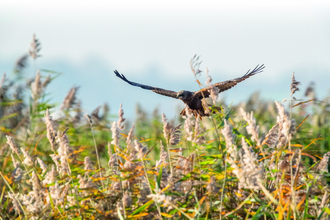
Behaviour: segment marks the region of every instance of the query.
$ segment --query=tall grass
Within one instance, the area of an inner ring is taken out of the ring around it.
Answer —
[[[99,107],[84,119],[80,104],[76,98],[78,88],[74,87],[69,92],[60,108],[54,104],[48,103],[45,91],[49,83],[56,83],[55,79],[59,74],[52,71],[38,70],[36,61],[40,51],[40,44],[34,35],[30,51],[35,67],[35,78],[24,82],[24,70],[27,60],[25,55],[18,61],[12,75],[13,80],[8,80],[5,75],[1,81],[0,130],[0,163],[2,167],[0,173],[0,218],[8,219],[169,219],[328,219],[330,214],[329,199],[329,179],[328,160],[330,156],[329,139],[330,118],[329,97],[322,101],[317,101],[314,96],[304,100],[290,99],[291,104],[289,110],[284,107],[285,103],[261,101],[256,93],[248,101],[237,106],[227,106],[214,100],[214,104],[224,109],[210,118],[196,119],[187,111],[186,118],[179,118],[179,124],[175,124],[156,112],[151,116],[147,115],[142,108],[138,108],[138,118],[131,127],[124,117],[124,109],[119,109],[118,120],[110,122],[107,105],[100,115]],[[195,65],[193,69],[195,77],[199,67]],[[312,109],[314,114],[306,115]]]

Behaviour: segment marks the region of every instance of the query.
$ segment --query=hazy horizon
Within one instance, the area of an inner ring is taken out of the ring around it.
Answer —
[[[128,117],[133,117],[135,103],[139,103],[150,112],[158,105],[163,112],[172,118],[176,113],[180,101],[161,96],[124,83],[112,73],[115,68],[130,80],[176,91],[184,89],[197,91],[198,87],[189,67],[189,61],[194,54],[201,55],[201,70],[208,68],[214,83],[238,77],[258,64],[265,64],[266,68],[263,73],[249,79],[223,94],[227,102],[239,102],[245,100],[255,91],[260,91],[262,98],[281,101],[288,96],[292,72],[295,72],[296,79],[302,83],[302,91],[313,80],[316,84],[316,91],[319,98],[325,97],[329,90],[330,62],[330,25],[329,2],[325,1],[312,2],[308,1],[279,1],[275,2],[251,1],[220,2],[174,1],[158,4],[152,1],[126,1],[113,3],[96,0],[93,4],[82,1],[60,1],[49,3],[34,0],[27,2],[19,0],[1,3],[0,12],[0,71],[10,74],[16,60],[22,55],[27,52],[34,32],[41,43],[41,57],[37,61],[38,68],[49,69],[63,73],[47,91],[52,93],[54,101],[61,102],[72,86],[81,86],[77,97],[83,101],[83,106],[89,112],[105,102],[109,103],[113,113],[117,112],[121,102]],[[33,75],[32,63],[26,73]],[[199,80],[205,83],[205,75]],[[303,97],[301,92],[296,98]]]

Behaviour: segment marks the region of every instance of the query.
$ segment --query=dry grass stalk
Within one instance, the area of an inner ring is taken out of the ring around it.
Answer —
[[[197,144],[198,145],[200,145],[206,142],[204,141],[206,140],[204,135],[201,135],[205,132],[204,131],[201,126],[200,123],[200,119],[198,118],[196,118],[195,127],[195,132],[193,142]]]
[[[94,170],[94,167],[91,160],[87,155],[84,160],[84,170],[89,171],[90,170]]]
[[[181,124],[177,125],[176,127],[172,127],[170,137],[169,143],[172,145],[177,145],[181,140],[181,134],[180,127],[181,129]]]
[[[163,133],[166,140],[170,140],[169,139],[172,129],[173,126],[171,126],[166,117],[165,114],[162,114],[163,129]]]
[[[246,131],[247,129],[248,134],[252,135],[252,140],[257,142],[257,144],[259,147],[262,141],[259,137],[259,126],[257,126],[256,121],[256,120],[253,115],[253,110],[250,114],[245,112],[242,108],[240,109],[244,120],[249,123],[248,124],[246,127]]]
[[[119,120],[117,122],[117,127],[121,130],[123,130],[125,128],[124,124],[125,118],[123,118],[124,112],[122,108],[122,104],[120,104],[120,108],[118,113],[119,117]]]
[[[33,38],[31,42],[29,51],[29,55],[35,60],[42,55],[39,54],[39,53],[41,49],[39,40],[35,38],[37,37],[35,35],[34,33]]]
[[[15,143],[14,139],[11,137],[7,135],[6,134],[7,140],[7,144],[9,144],[9,145],[13,151],[14,152],[18,155],[22,152],[20,150]]]
[[[290,87],[291,95],[290,93],[291,97],[296,91],[300,91],[298,87],[300,84],[300,82],[296,81],[295,76],[294,78],[294,73],[292,73],[292,77],[291,88]]]
[[[237,159],[237,147],[234,142],[235,138],[235,134],[234,136],[232,128],[227,122],[227,120],[224,120],[224,127],[221,131],[224,137],[225,137],[227,153],[229,154],[233,161],[236,161]]]
[[[191,111],[188,107],[189,106],[186,106],[185,110],[186,112],[186,114],[184,126],[185,133],[186,131],[187,139],[188,141],[192,141],[193,139],[193,126],[195,125],[194,118],[194,117]]]
[[[23,163],[24,164],[28,166],[33,166],[33,159],[24,148],[21,148],[21,150],[23,154],[24,158]]]
[[[55,152],[56,140],[56,135],[57,137],[56,130],[56,125],[52,118],[53,117],[49,115],[49,109],[46,110],[45,118],[47,130],[47,137],[51,145],[51,149],[54,153]]]
[[[114,122],[113,121],[111,130],[112,132],[112,137],[113,141],[112,139],[111,143],[112,144],[121,149],[119,141],[120,137],[120,133],[116,122]]]
[[[71,108],[76,102],[76,94],[79,88],[80,87],[72,87],[66,96],[62,104],[62,105],[61,109],[65,109],[67,110]]]
[[[93,125],[93,121],[91,116],[87,114],[84,115],[84,116],[87,120],[91,127]]]
[[[290,119],[289,114],[285,111],[284,106],[276,101],[275,101],[278,111],[277,124],[279,125],[279,129],[280,133],[279,141],[282,146],[285,146],[293,136],[293,135],[296,131],[295,127],[296,125],[295,121],[294,119]]]
[[[99,155],[96,142],[93,129],[93,121],[92,121],[90,116],[88,115],[86,115],[86,117],[88,120],[90,124],[92,134],[93,138],[94,145],[97,159],[99,171],[99,174],[101,178],[101,182],[104,189],[103,175],[102,174],[101,166],[100,162]],[[86,159],[85,157],[85,171],[88,168],[92,168],[94,169],[89,157]]]
[[[279,137],[279,128],[278,124],[275,124],[268,133],[264,141],[264,143],[268,145],[270,148],[274,148],[277,144]]]
[[[38,163],[42,170],[43,175],[45,172],[46,174],[47,169],[47,165],[38,157],[37,159]]]
[[[135,124],[133,124],[127,136],[126,142],[127,146],[127,149],[131,148],[130,147],[130,145],[134,136],[134,130]]]
[[[220,92],[218,87],[214,86],[213,86],[210,92],[210,97],[212,100],[214,105],[216,105],[216,102],[218,98],[219,92]],[[206,69],[206,74],[207,78],[206,83],[207,86],[212,86],[212,77],[209,75],[208,74],[209,70],[208,72],[208,69]]]
[[[147,147],[143,146],[136,140],[134,141],[135,147],[136,152],[137,150],[138,155],[138,159],[142,160],[143,159],[145,154],[146,154],[148,150]]]
[[[202,71],[199,68],[201,63],[203,62],[201,61],[199,61],[200,56],[194,55],[194,56],[190,61],[190,66],[192,71],[196,78]]]
[[[330,151],[326,153],[325,153],[321,161],[317,167],[317,170],[321,172],[322,173],[328,173],[328,163],[330,156]]]

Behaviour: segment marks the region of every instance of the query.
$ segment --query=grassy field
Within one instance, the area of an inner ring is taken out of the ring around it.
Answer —
[[[60,107],[48,102],[45,91],[49,83],[55,83],[59,73],[47,70],[38,70],[37,61],[40,51],[40,45],[34,36],[29,53],[18,60],[9,81],[4,74],[0,87],[0,165],[0,219],[7,219],[329,219],[330,211],[328,160],[330,156],[330,96],[321,101],[316,99],[311,86],[306,94],[298,92],[299,84],[293,77],[286,103],[262,101],[257,92],[249,100],[236,106],[228,106],[224,103],[214,101],[210,111],[214,112],[213,117],[197,119],[187,110],[187,117],[171,121],[157,111],[150,115],[138,106],[136,122],[132,123],[127,122],[121,105],[117,116],[111,115],[108,106],[99,107],[89,115],[82,115],[83,110],[76,96],[77,88],[73,86]],[[35,79],[25,79],[24,68],[31,57],[35,67]],[[198,73],[198,65],[192,64],[194,74]],[[221,106],[223,111],[217,112],[215,106]],[[295,95],[305,99],[295,99]]]

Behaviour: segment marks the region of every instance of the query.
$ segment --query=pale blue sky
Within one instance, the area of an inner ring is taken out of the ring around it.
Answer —
[[[287,97],[292,72],[296,72],[296,78],[302,82],[302,88],[306,87],[311,80],[316,82],[318,95],[322,96],[329,90],[330,68],[330,1],[229,1],[180,1],[113,1],[37,1],[33,0],[27,1],[19,0],[0,3],[0,71],[9,73],[16,59],[27,51],[33,32],[42,43],[41,57],[38,61],[39,67],[62,71],[64,75],[50,89],[55,92],[54,101],[61,101],[72,85],[80,85],[81,89],[78,94],[89,111],[106,101],[116,113],[120,103],[124,102],[124,109],[132,115],[135,103],[140,102],[150,113],[154,107],[159,105],[162,111],[169,115],[174,115],[180,102],[132,87],[122,82],[113,75],[112,70],[116,69],[127,76],[130,80],[177,91],[182,89],[193,90],[198,89],[189,67],[189,60],[195,54],[200,54],[203,61],[201,68],[208,68],[215,82],[236,78],[255,66],[264,63],[266,67],[264,73],[253,77],[225,94],[228,102],[245,100],[255,90],[260,90],[265,98],[281,100]],[[147,95],[147,101],[141,97]]]

